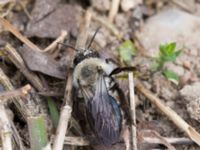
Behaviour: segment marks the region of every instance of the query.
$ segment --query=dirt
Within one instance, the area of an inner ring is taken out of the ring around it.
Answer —
[[[136,49],[136,53],[129,65],[136,66],[137,70],[134,77],[142,82],[145,87],[160,99],[164,104],[172,109],[182,118],[200,133],[199,122],[200,124],[200,85],[199,81],[200,71],[200,46],[198,41],[200,33],[200,16],[197,8],[200,6],[200,1],[160,1],[152,0],[147,2],[138,0],[130,2],[126,0],[121,1],[117,12],[112,24],[113,28],[108,27],[107,24],[100,23],[96,18],[103,18],[109,24],[108,18],[112,2],[111,0],[99,1],[92,0],[82,1],[77,0],[73,1],[69,0],[35,0],[9,1],[0,2],[0,15],[9,21],[22,35],[30,40],[42,50],[43,50],[61,35],[62,30],[66,31],[67,35],[61,42],[71,46],[67,46],[56,44],[54,52],[42,52],[34,51],[29,48],[20,40],[4,28],[0,27],[1,36],[0,41],[0,67],[10,79],[15,88],[19,88],[27,83],[32,84],[24,74],[23,70],[15,66],[5,51],[6,43],[11,44],[21,55],[26,67],[37,75],[42,82],[45,91],[40,91],[33,85],[32,85],[37,91],[37,96],[46,102],[48,97],[52,97],[59,112],[63,106],[64,92],[68,72],[76,52],[75,43],[80,32],[79,29],[82,23],[86,10],[90,10],[93,16],[88,31],[89,37],[89,41],[98,27],[101,26],[101,30],[97,34],[92,45],[92,49],[97,50],[103,59],[111,58],[120,66],[125,65],[119,55],[117,49],[122,42],[126,40],[132,40]],[[177,127],[165,114],[161,113],[155,105],[149,102],[145,96],[138,91],[135,92],[136,101],[136,109],[138,144],[139,150],[147,150],[155,148],[166,150],[165,144],[142,143],[140,140],[143,131],[148,130],[158,133],[161,137],[176,138],[188,137],[187,134]],[[164,67],[174,72],[179,77],[178,84],[167,79],[160,70],[152,71],[153,60],[159,55],[159,45],[167,42],[176,42],[177,49],[181,49],[181,53],[174,62],[167,63]],[[30,142],[28,132],[28,125],[11,101],[8,104],[9,109],[12,113],[12,120],[18,131],[26,149],[30,149]],[[83,115],[77,119],[78,126],[71,123],[68,135],[85,137],[92,134],[87,128]],[[195,143],[183,143],[173,146],[178,150],[196,150],[200,149]],[[50,114],[45,112],[47,125],[48,139],[55,135],[55,130],[50,119]],[[123,90],[124,94],[128,97],[129,93],[128,82],[128,77],[118,78],[119,85]],[[65,146],[71,149],[107,149],[99,145],[93,146]],[[124,145],[122,142],[108,148],[110,149],[124,149]],[[48,108],[47,103],[38,103],[38,105],[43,105],[44,109]],[[81,134],[76,131],[79,126],[84,130]],[[0,93],[3,92],[3,84],[0,80]],[[83,102],[81,105],[80,112],[85,112]],[[121,37],[117,36],[113,31],[115,29],[120,33]]]

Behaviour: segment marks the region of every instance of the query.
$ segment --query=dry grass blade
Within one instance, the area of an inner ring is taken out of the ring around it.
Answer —
[[[130,108],[132,113],[131,116],[132,114],[133,125],[131,127],[132,133],[132,137],[131,141],[133,145],[133,149],[136,150],[137,150],[137,135],[136,131],[137,133],[136,128],[136,119],[135,104],[135,98],[134,85],[133,74],[131,71],[128,75],[129,80],[129,84],[130,100]]]
[[[109,13],[109,17],[108,18],[110,19],[107,19],[111,22],[113,22],[114,19],[117,13],[119,8],[120,0],[112,0],[111,7]]]
[[[21,114],[23,118],[24,119],[26,120],[28,116],[32,115],[31,114],[30,110],[27,107],[24,101],[19,97],[13,97],[15,98],[11,98],[11,99],[18,110]],[[5,74],[1,68],[0,69],[0,82],[4,87],[7,90],[14,90],[14,88],[9,79]]]
[[[182,145],[189,145],[194,144],[194,142],[188,138],[170,138],[164,137],[165,140],[169,143],[175,145],[179,145],[177,144]],[[159,139],[155,137],[142,137],[144,138],[144,142],[154,144],[160,144],[161,143],[160,139]]]
[[[68,77],[67,84],[65,92],[65,96],[64,99],[65,105],[62,110],[61,112],[59,121],[57,129],[56,134],[53,145],[53,150],[62,150],[63,148],[64,141],[67,130],[69,120],[71,116],[71,110],[72,112],[71,104],[71,100],[72,84],[72,72],[69,71]]]
[[[93,140],[95,139],[94,138],[78,137],[73,136],[75,137],[66,136],[68,137],[65,137],[65,144],[70,145],[83,146],[94,145],[98,142]],[[194,142],[188,138],[173,138],[163,137],[164,140],[169,143],[175,145],[189,145],[194,144]],[[156,137],[145,137],[144,135],[142,143],[150,144],[155,145],[153,144],[157,145],[162,144],[162,143],[161,139],[160,139]]]
[[[91,144],[91,143],[88,139],[81,137],[65,137],[65,144],[70,145],[83,146],[87,146]]]
[[[0,98],[1,102],[3,99],[4,101],[18,96],[25,96],[28,92],[29,91],[31,90],[31,86],[29,85],[27,85],[21,88],[16,90],[8,91],[0,93]]]
[[[1,138],[3,150],[12,150],[12,131],[11,126],[8,115],[7,116],[6,110],[3,104],[1,102],[0,107],[0,132]]]
[[[26,66],[23,60],[16,50],[17,49],[13,48],[10,44],[7,44],[5,48],[6,48],[6,52],[8,53],[9,60],[10,59],[15,65],[24,75],[32,84],[37,90],[42,91],[43,91],[43,87],[42,83],[37,75],[29,70]]]
[[[22,150],[26,150],[26,149],[23,144],[22,138],[20,136],[18,131],[13,122],[14,121],[11,121],[11,125],[13,133],[14,140],[16,143],[16,147],[17,145],[19,149]]]
[[[171,144],[163,137],[157,132],[152,130],[147,130],[143,131],[145,133],[142,133],[146,135],[147,133],[148,136],[152,138],[155,137],[159,140],[160,143],[158,144],[162,144],[165,145],[168,149],[169,150],[176,150],[176,148]]]
[[[104,26],[115,36],[117,36],[115,37],[119,40],[122,40],[122,35],[121,37],[119,30],[113,25],[115,24],[113,24],[106,19],[95,15],[93,13],[92,18],[95,22],[96,21]]]
[[[14,35],[21,41],[32,49],[35,50],[40,51],[42,51],[38,48],[39,47],[34,44],[28,39],[21,34],[15,27],[10,24],[10,22],[9,22],[5,19],[1,17],[0,18],[0,22],[3,27],[7,30],[9,31]]]
[[[133,149],[136,150],[137,150],[137,136],[136,121],[136,113],[135,106],[136,108],[135,99],[134,85],[133,74],[131,71],[128,75],[129,80],[129,84],[130,100],[130,106],[132,114],[133,125],[131,127],[132,133],[132,137],[131,141],[132,139]]]
[[[174,111],[170,108],[162,103],[161,100],[154,95],[147,89],[138,81],[138,83],[136,85],[137,90],[147,97],[152,103],[156,105],[159,110],[165,114],[170,120],[172,120],[175,125],[186,133],[194,142],[200,146],[200,134],[191,126],[184,120]]]
[[[65,136],[67,129],[69,120],[71,116],[71,112],[72,110],[70,106],[66,105],[67,106],[64,106],[61,112],[60,119],[59,121],[57,130],[55,139],[53,144],[53,148],[51,149],[56,150],[62,150],[63,148],[63,147]]]
[[[86,46],[86,42],[88,38],[88,31],[90,24],[92,15],[90,11],[88,9],[85,14],[85,16],[83,20],[82,21],[82,22],[80,26],[80,30],[79,28],[80,34],[78,36],[76,43],[76,48],[78,49],[87,47]]]
[[[61,30],[61,35],[47,47],[41,52],[48,52],[53,53],[53,52],[56,48],[59,42],[62,43],[66,37],[67,35],[67,31],[63,30],[62,32]]]
[[[0,3],[0,5],[6,5],[8,3],[12,2],[16,2],[16,0],[1,0]]]

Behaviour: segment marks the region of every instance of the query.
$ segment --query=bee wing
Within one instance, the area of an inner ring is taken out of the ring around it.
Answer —
[[[121,122],[121,114],[120,109],[116,101],[113,97],[109,95],[106,85],[104,76],[100,75],[96,85],[96,89],[94,97],[89,100],[87,105],[87,109],[88,117],[90,123],[97,136],[104,144],[109,145],[113,144],[117,142],[119,138]]]

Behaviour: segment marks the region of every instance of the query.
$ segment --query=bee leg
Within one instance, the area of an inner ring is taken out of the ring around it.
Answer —
[[[126,72],[135,71],[138,69],[136,67],[132,66],[128,67],[119,67],[114,69],[109,75],[110,76],[121,73],[122,72]]]
[[[117,65],[118,67],[119,64],[111,58],[109,58],[105,59],[105,60],[107,64],[111,63]]]

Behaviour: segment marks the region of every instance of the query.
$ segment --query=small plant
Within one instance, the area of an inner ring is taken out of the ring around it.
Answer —
[[[175,83],[178,83],[179,79],[179,77],[174,72],[170,70],[164,69],[164,64],[168,62],[175,62],[176,58],[180,55],[181,51],[182,50],[176,50],[176,43],[172,42],[173,43],[161,44],[159,48],[159,53],[158,57],[155,58],[155,62],[154,69],[157,70],[161,70],[164,76],[169,80]]]
[[[130,64],[133,56],[135,55],[136,51],[136,49],[132,41],[128,40],[125,41],[119,45],[119,47],[117,49],[119,55],[123,62],[127,63],[125,64]]]

